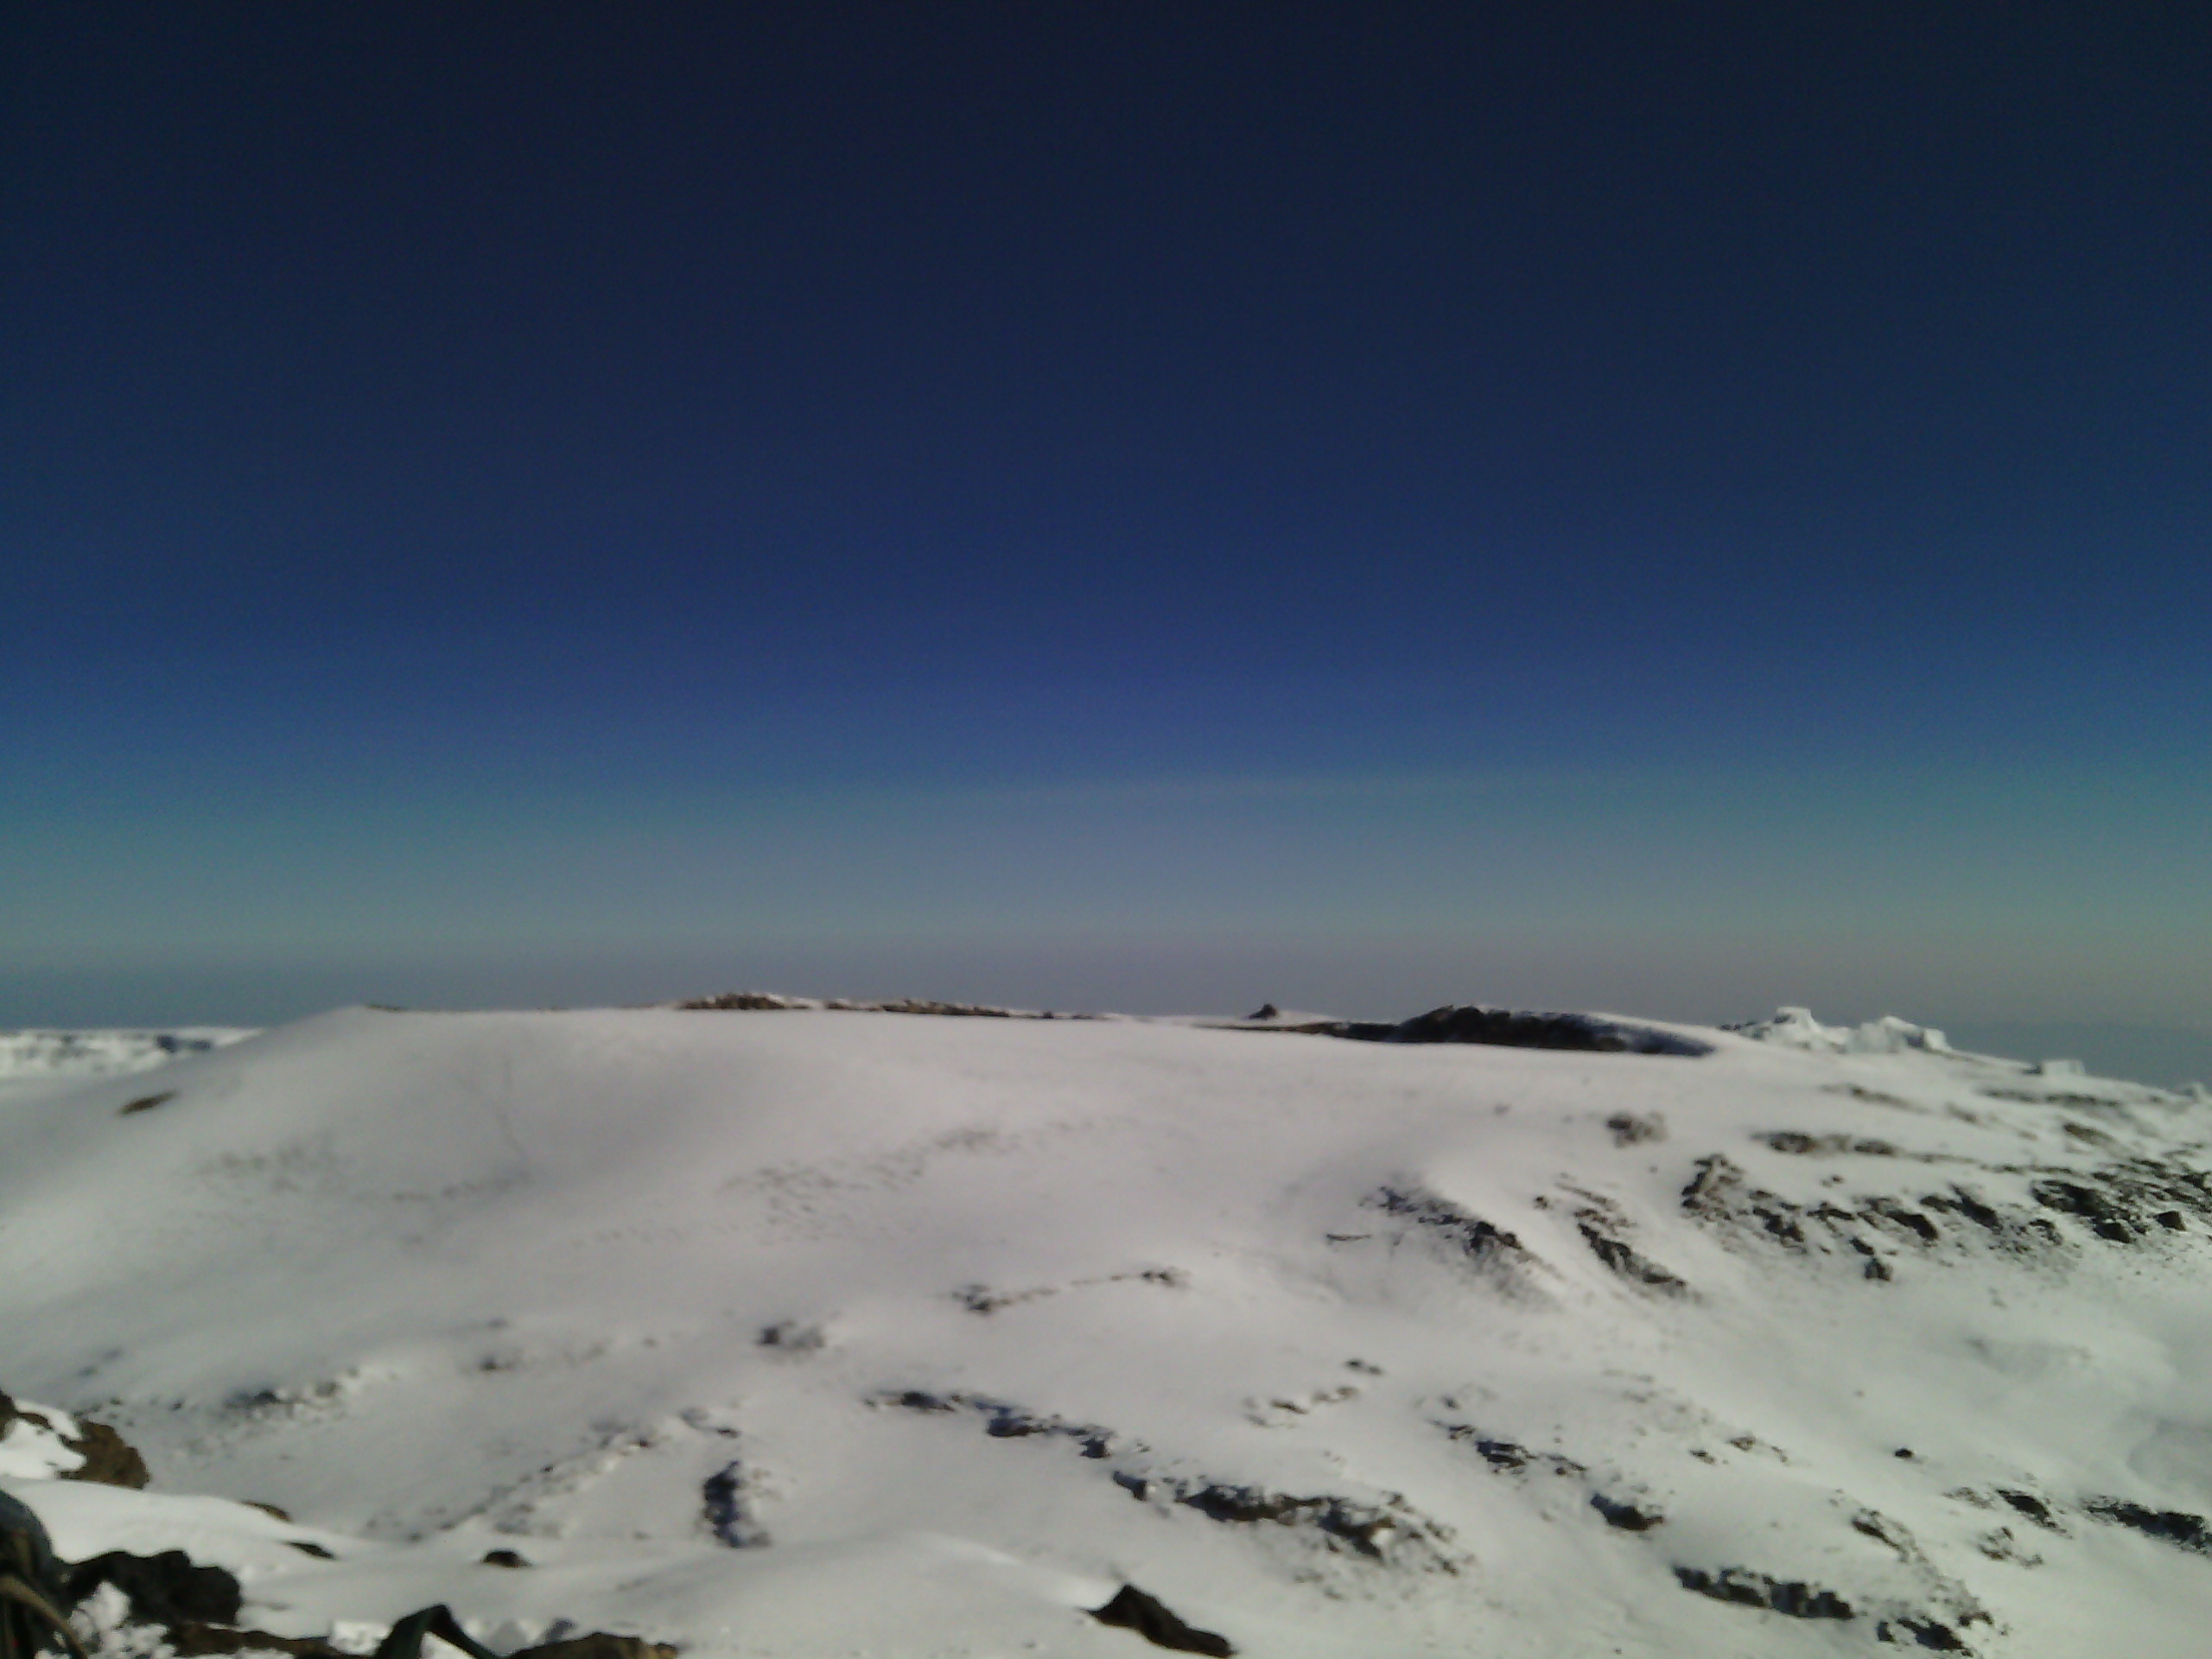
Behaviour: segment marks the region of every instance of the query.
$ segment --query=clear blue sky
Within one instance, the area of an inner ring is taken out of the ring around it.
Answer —
[[[280,1017],[335,1001],[620,1001],[736,984],[1156,1008],[1296,1001],[1387,1014],[1456,998],[1726,1018],[1800,1000],[1836,1016],[2201,1025],[2211,1009],[2212,16],[2178,7],[1142,5],[97,5],[8,9],[0,35],[0,1024]]]

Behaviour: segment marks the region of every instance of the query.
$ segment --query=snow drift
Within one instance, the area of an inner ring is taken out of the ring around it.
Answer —
[[[439,1601],[502,1652],[586,1628],[632,1632],[703,1655],[1143,1654],[1151,1608],[1251,1655],[1830,1655],[1916,1649],[2020,1656],[2197,1653],[2212,1604],[2212,1338],[2206,1104],[2163,1091],[1961,1054],[1902,1021],[1859,1038],[1791,1014],[1738,1033],[1575,1016],[1586,1042],[1520,1046],[1496,1011],[1440,1011],[1444,1041],[1236,1023],[931,1017],[758,1000],[710,1008],[526,1014],[334,1014],[175,1059],[156,1075],[18,1080],[0,1091],[0,1386],[119,1430],[151,1469],[143,1491],[73,1479],[59,1441],[0,1441],[0,1485],[41,1514],[65,1558],[180,1548],[239,1578],[253,1628],[364,1651],[403,1613]],[[85,1630],[118,1655],[134,1639],[111,1605]]]

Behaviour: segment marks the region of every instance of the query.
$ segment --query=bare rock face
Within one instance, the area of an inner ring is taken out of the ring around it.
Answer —
[[[151,1477],[141,1454],[110,1427],[94,1421],[81,1421],[82,1439],[68,1443],[86,1459],[84,1465],[64,1478],[135,1489],[143,1489]]]

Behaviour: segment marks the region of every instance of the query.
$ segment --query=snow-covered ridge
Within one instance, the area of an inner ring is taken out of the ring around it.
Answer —
[[[56,1077],[104,1077],[143,1071],[188,1055],[207,1052],[256,1034],[251,1028],[199,1027],[163,1029],[30,1029],[0,1032],[0,1081]]]
[[[1949,1046],[1942,1031],[1914,1024],[1896,1016],[1884,1016],[1853,1027],[1822,1025],[1804,1007],[1783,1006],[1769,1019],[1725,1027],[1756,1039],[1816,1052],[1836,1053],[1899,1053],[1911,1049],[1948,1053]]]
[[[403,1613],[441,1600],[501,1652],[576,1628],[634,1631],[709,1656],[1037,1653],[1139,1659],[1142,1635],[1092,1616],[1134,1586],[1250,1656],[1868,1656],[1911,1648],[2029,1659],[2196,1655],[2212,1607],[2212,1442],[2202,1286],[2212,1266],[2212,1110],[2190,1096],[1910,1042],[1811,1042],[1617,1019],[1441,1010],[1422,1020],[1491,1041],[1339,1040],[1325,1022],[921,1018],[887,1011],[736,1008],[493,1014],[334,1014],[179,1060],[155,1100],[127,1077],[26,1092],[0,1121],[0,1382],[122,1431],[153,1468],[144,1492],[18,1471],[0,1484],[41,1514],[65,1557],[178,1548],[238,1574],[257,1629],[360,1645]],[[1654,1052],[1595,1045],[1639,1031],[1679,1040]]]

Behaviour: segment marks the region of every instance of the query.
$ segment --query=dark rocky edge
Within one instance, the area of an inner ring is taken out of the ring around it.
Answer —
[[[2212,1524],[2205,1517],[2187,1512],[2153,1510],[2138,1503],[2109,1497],[2094,1497],[2082,1504],[2084,1512],[2097,1519],[2131,1529],[2196,1553],[2212,1555]]]
[[[1398,1494],[1384,1494],[1376,1502],[1332,1494],[1302,1495],[1277,1492],[1237,1481],[1169,1471],[1154,1460],[1149,1446],[1103,1426],[1075,1422],[986,1396],[896,1389],[869,1397],[870,1406],[938,1415],[980,1415],[989,1438],[1059,1440],[1074,1445],[1083,1457],[1105,1463],[1114,1484],[1141,1501],[1188,1508],[1217,1522],[1240,1524],[1272,1523],[1306,1535],[1328,1549],[1377,1561],[1394,1560],[1421,1569],[1456,1574],[1461,1564],[1450,1529],[1413,1510]]]
[[[1625,1239],[1631,1224],[1619,1205],[1601,1194],[1570,1185],[1566,1189],[1578,1201],[1573,1213],[1579,1232],[1595,1255],[1613,1274],[1633,1287],[1671,1297],[1694,1298],[1694,1293],[1681,1277],[1637,1250]],[[1548,1207],[1541,1198],[1539,1205]]]
[[[727,992],[660,1005],[675,1010],[725,1012],[811,1011],[882,1013],[944,1017],[970,1017],[1036,1020],[1097,1020],[1103,1015],[1013,1009],[1002,1007],[909,998],[880,1001],[858,1001],[839,999],[819,1001],[761,992]]]
[[[1364,1205],[1408,1220],[1456,1256],[1462,1257],[1499,1289],[1519,1297],[1541,1297],[1536,1278],[1543,1265],[1515,1233],[1408,1182],[1382,1186],[1362,1200]]]
[[[1656,1028],[1584,1014],[1516,1010],[1471,1005],[1446,1005],[1400,1022],[1327,1020],[1281,1024],[1280,1012],[1270,1002],[1243,1021],[1228,1022],[1211,1028],[1325,1035],[1355,1040],[1414,1044],[1463,1044],[1587,1052],[1610,1052],[1697,1057],[1713,1052],[1710,1044]],[[880,1001],[822,1001],[757,991],[732,991],[658,1005],[677,1010],[720,1012],[826,1011],[1027,1020],[1098,1020],[1103,1014],[1015,1010],[1001,1007],[912,999]]]
[[[1570,1052],[1700,1057],[1713,1052],[1707,1043],[1656,1028],[1584,1014],[1520,1010],[1472,1005],[1446,1005],[1396,1023],[1330,1020],[1284,1025],[1255,1019],[1227,1026],[1228,1029],[1325,1035],[1351,1040],[1406,1044],[1459,1044]]]
[[[1796,1618],[1853,1621],[1866,1612],[1834,1591],[1802,1580],[1778,1579],[1738,1566],[1709,1570],[1677,1565],[1672,1570],[1683,1588],[1726,1603]],[[1930,1650],[1962,1653],[1972,1651],[1955,1624],[1926,1611],[1891,1608],[1876,1617],[1875,1637],[1883,1643],[1916,1646]],[[1976,1611],[1964,1622],[1986,1622],[1986,1615]]]
[[[2025,1202],[1993,1197],[1961,1179],[1909,1196],[1859,1194],[1802,1203],[1766,1190],[1724,1153],[1700,1158],[1680,1198],[1684,1213],[1732,1242],[1808,1255],[1853,1254],[1868,1279],[1889,1280],[1897,1255],[1985,1250],[2025,1260],[2060,1256],[2079,1245],[2094,1243],[2139,1249],[2212,1235],[2212,1172],[2133,1155],[2088,1166],[1999,1163],[1898,1151],[1884,1141],[1789,1132],[1762,1137],[1771,1149],[1792,1155],[1880,1157],[1905,1164],[1941,1162],[2024,1185]]]
[[[1848,1620],[1856,1616],[1853,1605],[1835,1592],[1800,1580],[1782,1580],[1736,1566],[1711,1570],[1676,1566],[1674,1573],[1684,1588],[1726,1602],[1773,1611],[1794,1618]]]
[[[1612,1492],[1586,1482],[1589,1471],[1585,1465],[1559,1453],[1538,1452],[1517,1443],[1486,1433],[1471,1423],[1439,1421],[1434,1424],[1453,1442],[1470,1446],[1496,1471],[1520,1476],[1535,1470],[1547,1470],[1555,1477],[1586,1484],[1588,1505],[1611,1527],[1636,1533],[1649,1531],[1664,1523],[1665,1513],[1646,1502]]]

